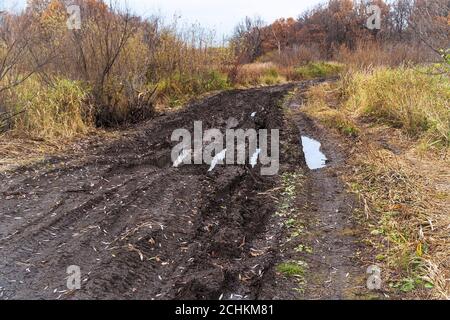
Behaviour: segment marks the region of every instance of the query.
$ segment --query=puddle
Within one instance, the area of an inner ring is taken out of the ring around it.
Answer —
[[[310,170],[314,170],[323,168],[327,166],[327,157],[320,151],[321,147],[321,143],[318,141],[313,139],[306,136],[302,136],[301,138],[304,152],[307,164]]]

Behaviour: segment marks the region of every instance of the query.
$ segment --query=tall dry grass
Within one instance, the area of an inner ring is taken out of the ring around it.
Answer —
[[[342,82],[343,95],[347,98],[344,106],[364,116],[372,117],[374,121],[383,121],[395,127],[400,128],[413,137],[421,137],[429,139],[431,143],[441,143],[448,146],[450,142],[450,78],[446,75],[429,75],[413,69],[403,67],[392,69],[383,67],[347,73]]]
[[[93,122],[92,111],[88,103],[89,89],[84,86],[79,82],[62,79],[57,80],[52,86],[44,86],[35,76],[22,85],[16,88],[10,97],[10,105],[18,115],[12,119],[14,131],[16,135],[26,135],[38,139],[50,139],[67,138],[81,134],[85,134],[93,129]]]
[[[344,176],[350,190],[360,198],[362,210],[357,214],[366,230],[365,242],[373,246],[375,253],[370,261],[383,267],[383,280],[393,294],[407,294],[411,297],[432,298],[450,298],[450,267],[448,263],[450,238],[448,234],[450,202],[450,190],[448,182],[450,175],[450,164],[448,156],[450,149],[449,140],[450,112],[449,79],[445,76],[430,75],[413,69],[380,67],[350,72],[336,83],[327,83],[311,88],[307,95],[307,102],[303,110],[326,125],[352,138],[351,152],[348,163],[352,170],[348,170]]]
[[[308,45],[310,46],[303,45],[295,46],[286,48],[280,52],[278,51],[272,51],[265,54],[262,57],[258,58],[258,62],[271,62],[285,68],[294,67],[307,64],[311,62],[325,60],[326,56],[318,46],[313,44]]]
[[[351,113],[343,111],[340,105],[341,93],[339,89],[336,85],[327,82],[322,84],[311,87],[306,94],[307,102],[303,108],[302,111],[317,119],[329,128],[334,129],[349,137],[358,137],[360,130],[355,122],[354,115]]]
[[[237,74],[235,78],[235,84],[242,86],[253,86],[262,84],[271,85],[281,83],[286,81],[286,77],[281,74],[281,68],[274,63],[270,62],[260,63],[245,64],[238,68]]]
[[[355,48],[351,49],[344,45],[336,49],[333,56],[335,60],[345,64],[350,68],[357,70],[375,67],[379,66],[396,67],[404,65],[415,65],[421,63],[434,61],[433,60],[434,53],[427,47],[419,43],[381,43],[373,41],[365,41],[357,43]]]

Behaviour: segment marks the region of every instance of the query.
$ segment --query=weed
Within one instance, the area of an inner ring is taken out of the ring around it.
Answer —
[[[303,277],[305,273],[305,267],[304,263],[292,262],[288,262],[290,263],[283,263],[277,266],[277,271],[285,276],[290,277]]]
[[[416,277],[414,278],[404,278],[397,282],[391,284],[391,287],[397,289],[402,292],[405,293],[409,293],[416,290],[420,288],[430,289],[434,289],[434,285],[430,282],[425,281],[420,278]]]
[[[299,253],[305,253],[303,252],[310,254],[314,253],[313,252],[313,249],[311,247],[300,244],[300,245],[297,246],[294,250]]]

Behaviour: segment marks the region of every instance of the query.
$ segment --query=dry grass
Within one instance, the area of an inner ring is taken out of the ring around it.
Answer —
[[[398,67],[407,64],[415,64],[428,61],[431,54],[429,49],[419,44],[414,45],[398,43],[394,44],[387,44],[381,45],[376,42],[361,42],[357,44],[356,49],[352,50],[344,46],[339,48],[334,55],[334,58],[338,61],[346,64],[350,68],[356,70],[380,66]]]
[[[450,224],[449,192],[448,185],[443,188],[442,182],[450,177],[450,161],[420,158],[414,149],[405,150],[397,155],[375,144],[370,140],[362,138],[351,162],[354,172],[346,177],[348,184],[367,207],[365,217],[368,224],[369,242],[378,250],[377,263],[384,265],[384,270],[388,271],[387,281],[394,288],[406,293],[414,292],[424,297],[450,298],[450,287],[448,281],[450,274],[449,256],[450,240],[447,229]],[[426,288],[435,288],[434,292],[429,292]]]
[[[6,135],[0,136],[0,172],[12,170],[18,167],[43,160],[45,155],[57,153],[60,149],[61,144],[51,143],[40,141],[35,141],[28,139],[12,138]]]
[[[349,95],[345,90],[346,84],[342,82],[335,84],[325,84],[311,89],[308,94],[308,101],[305,107],[307,113],[340,132],[347,133],[342,127],[358,128],[357,140],[352,139],[348,164],[353,170],[346,173],[344,179],[351,190],[359,196],[363,208],[359,215],[366,230],[366,242],[375,248],[378,255],[371,260],[383,267],[384,282],[391,286],[392,295],[407,294],[412,297],[419,296],[423,298],[450,298],[450,215],[450,162],[448,155],[450,149],[447,144],[435,144],[431,148],[428,139],[430,132],[424,131],[418,136],[411,136],[405,128],[394,128],[387,123],[382,115],[367,117],[362,104],[352,104],[356,100],[354,93]],[[406,83],[382,85],[384,97],[393,97],[393,89]],[[415,101],[415,95],[424,94],[428,87],[403,88],[413,96],[411,101]],[[380,108],[396,108],[397,103],[386,104],[386,100],[380,100]],[[446,122],[446,114],[436,113],[440,115],[440,121]],[[431,100],[439,107],[442,100],[438,99]],[[440,92],[436,86],[432,92]],[[401,102],[402,95],[396,93]],[[436,132],[432,131],[432,137],[436,137]],[[368,80],[368,90],[372,90]],[[433,104],[426,103],[429,109]],[[412,75],[405,74],[406,79]]]
[[[11,92],[8,98],[8,108],[14,113],[22,111],[24,112],[13,118],[12,128],[15,135],[27,136],[36,139],[43,139],[50,140],[70,138],[74,136],[87,134],[93,127],[93,123],[89,108],[86,103],[88,92],[80,83],[74,81],[64,80],[58,80],[51,86],[42,85],[37,78],[32,78]]]
[[[11,132],[0,134],[0,173],[14,170],[23,166],[31,165],[39,162],[49,157],[58,156],[70,155],[74,158],[79,159],[86,155],[86,150],[94,145],[100,146],[105,143],[118,139],[122,134],[126,134],[126,131],[121,133],[114,131],[105,131],[100,129],[91,132],[87,135],[68,138],[61,138],[56,140],[32,139],[28,137],[21,137]],[[73,155],[80,155],[75,157]]]
[[[345,68],[342,64],[334,62],[326,62],[320,61],[318,62],[309,62],[302,65],[290,66],[286,66],[272,62],[258,62],[244,65],[239,68],[237,74],[235,81],[237,85],[245,86],[266,85],[272,85],[286,82],[287,81],[297,81],[318,78],[330,77],[338,75]]]
[[[246,86],[252,86],[264,84],[267,85],[271,85],[285,82],[286,78],[281,75],[280,68],[273,63],[269,62],[267,63],[258,63],[246,64],[239,68],[236,78],[235,82],[239,85]]]
[[[329,83],[325,83],[312,87],[307,94],[307,103],[303,110],[306,113],[318,119],[329,128],[336,129],[341,133],[351,137],[357,137],[359,133],[359,129],[355,122],[354,115],[340,111],[338,108],[339,97],[340,91],[336,86]]]
[[[348,73],[341,83],[342,93],[346,99],[344,107],[363,116],[373,117],[375,121],[380,121],[401,129],[411,136],[427,139],[433,144],[438,143],[449,145],[450,141],[450,110],[449,106],[450,96],[450,80],[448,76],[432,76],[412,69],[404,68],[391,69],[385,68],[374,68],[376,69]]]

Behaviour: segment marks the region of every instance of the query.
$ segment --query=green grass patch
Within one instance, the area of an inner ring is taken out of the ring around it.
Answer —
[[[333,76],[337,75],[344,70],[344,65],[338,63],[332,62],[312,62],[304,66],[298,67],[295,70],[295,78],[299,80],[306,79],[321,78]]]
[[[277,271],[285,276],[290,277],[303,277],[305,273],[305,268],[303,265],[296,263],[283,263],[277,266]]]
[[[282,83],[286,81],[286,79],[280,75],[277,69],[273,67],[264,71],[264,74],[260,77],[259,81],[261,84],[268,85],[274,85]]]

